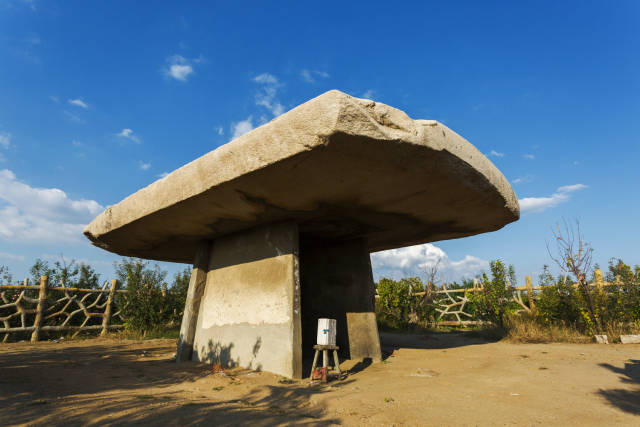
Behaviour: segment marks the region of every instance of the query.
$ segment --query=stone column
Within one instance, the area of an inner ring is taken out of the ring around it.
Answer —
[[[316,340],[317,318],[337,318],[337,342],[343,355],[352,359],[370,358],[374,361],[381,361],[381,352],[378,332],[374,309],[375,292],[368,248],[366,240],[362,239],[340,240],[332,240],[301,236],[300,255],[302,299],[303,350],[307,356]]]
[[[180,332],[177,344],[176,362],[189,361],[192,357],[194,340],[198,315],[205,286],[209,259],[210,241],[203,241],[198,245],[195,256],[192,273],[189,284]]]
[[[194,345],[194,359],[209,363],[220,363],[222,367],[242,366],[250,369],[263,370],[294,378],[302,378],[301,334],[300,321],[300,290],[298,268],[298,231],[295,223],[279,223],[259,227],[220,238],[212,243],[205,291],[199,314]]]

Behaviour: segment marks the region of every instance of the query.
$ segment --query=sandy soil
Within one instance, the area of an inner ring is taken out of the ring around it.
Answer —
[[[423,335],[381,334],[387,360],[374,364],[343,362],[342,368],[351,370],[345,379],[311,387],[304,381],[290,383],[272,374],[235,369],[225,375],[213,373],[211,367],[194,363],[178,365],[171,361],[175,344],[174,340],[132,341],[98,339],[60,343],[46,342],[33,345],[26,343],[0,344],[0,425],[116,425],[129,424],[184,425],[192,424],[221,425],[345,424],[350,425],[533,425],[640,425],[640,345],[513,344],[502,342],[489,343],[460,334]]]

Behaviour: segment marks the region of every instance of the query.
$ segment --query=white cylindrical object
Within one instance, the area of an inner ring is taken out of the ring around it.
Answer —
[[[318,319],[317,342],[318,345],[336,345],[336,319],[331,319],[322,318]]]

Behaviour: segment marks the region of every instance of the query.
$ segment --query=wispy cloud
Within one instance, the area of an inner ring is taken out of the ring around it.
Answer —
[[[167,65],[162,69],[165,76],[185,83],[191,75],[194,74],[194,64],[198,64],[204,61],[204,58],[201,56],[191,59],[186,58],[180,55],[174,55],[167,58]]]
[[[306,82],[311,83],[315,83],[317,78],[321,78],[325,79],[330,77],[330,76],[327,72],[314,70],[302,69],[300,73],[301,78]]]
[[[80,107],[87,110],[88,106],[83,100],[79,99],[69,99],[68,102],[69,104]]]
[[[4,252],[0,252],[0,259],[6,259],[14,261],[23,261],[25,258],[25,256],[11,253]]]
[[[279,82],[279,80],[274,76],[268,73],[263,73],[253,78],[252,80],[261,86],[256,93],[255,98],[256,105],[264,107],[272,113],[275,118],[284,112],[284,106],[277,100],[277,92],[284,84]]]
[[[529,174],[527,174],[527,175],[513,179],[511,182],[514,184],[528,183],[533,181],[533,176]]]
[[[149,170],[151,166],[151,162],[144,162],[140,160],[139,162],[139,166],[140,170],[144,171]]]
[[[12,171],[5,169],[0,171],[0,199],[6,204],[0,208],[0,239],[11,241],[53,242],[58,243],[66,241],[82,241],[82,228],[103,210],[102,206],[94,200],[81,199],[73,200],[63,191],[56,188],[35,188],[18,180]]]
[[[54,102],[57,103],[59,103],[59,98],[55,96],[49,96],[49,99]]]
[[[169,175],[169,172],[163,172],[161,173],[156,175],[157,178],[164,178]]]
[[[246,119],[235,123],[232,123],[231,127],[232,139],[235,139],[245,134],[250,131],[254,128],[252,121],[252,116],[250,116]]]
[[[528,213],[541,212],[545,210],[556,206],[562,203],[567,202],[570,198],[570,193],[588,188],[588,186],[583,184],[576,184],[572,185],[562,186],[557,189],[555,193],[547,197],[534,197],[519,199],[520,209],[521,213]]]
[[[11,142],[11,134],[7,132],[0,132],[0,147],[6,149],[10,148]]]
[[[488,261],[468,254],[460,260],[451,260],[442,249],[432,244],[427,243],[408,247],[377,252],[371,254],[371,259],[373,271],[376,278],[386,277],[398,279],[402,277],[413,276],[424,276],[428,269],[438,264],[439,275],[441,280],[450,281],[473,277],[488,268]]]
[[[495,150],[491,150],[488,156],[493,157],[497,157],[499,158],[504,157],[504,153],[499,152]]]
[[[367,99],[372,99],[375,93],[375,90],[371,89],[367,89],[362,95],[362,98]]]
[[[75,123],[82,124],[86,123],[86,121],[77,115],[67,110],[63,110],[63,113],[68,120]]]
[[[133,130],[128,128],[124,128],[122,131],[116,134],[119,138],[126,139],[134,142],[139,144],[141,141],[139,137],[135,135]]]
[[[535,159],[535,156],[532,154],[523,154],[523,156],[522,157],[526,159],[533,160]]]
[[[215,128],[216,133],[221,136],[224,135],[224,130],[222,126],[219,126]]]

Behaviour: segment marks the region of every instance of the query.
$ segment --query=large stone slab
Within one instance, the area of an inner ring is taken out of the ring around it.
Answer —
[[[330,91],[299,106],[268,123],[184,166],[105,210],[83,231],[93,244],[118,254],[160,260],[192,263],[200,241],[231,234],[259,225],[286,220],[295,222],[302,233],[330,239],[366,238],[369,251],[373,251],[471,235],[496,230],[519,218],[519,207],[513,191],[500,171],[470,143],[444,125],[431,120],[413,120],[401,111],[373,101],[354,98],[338,91]]]

